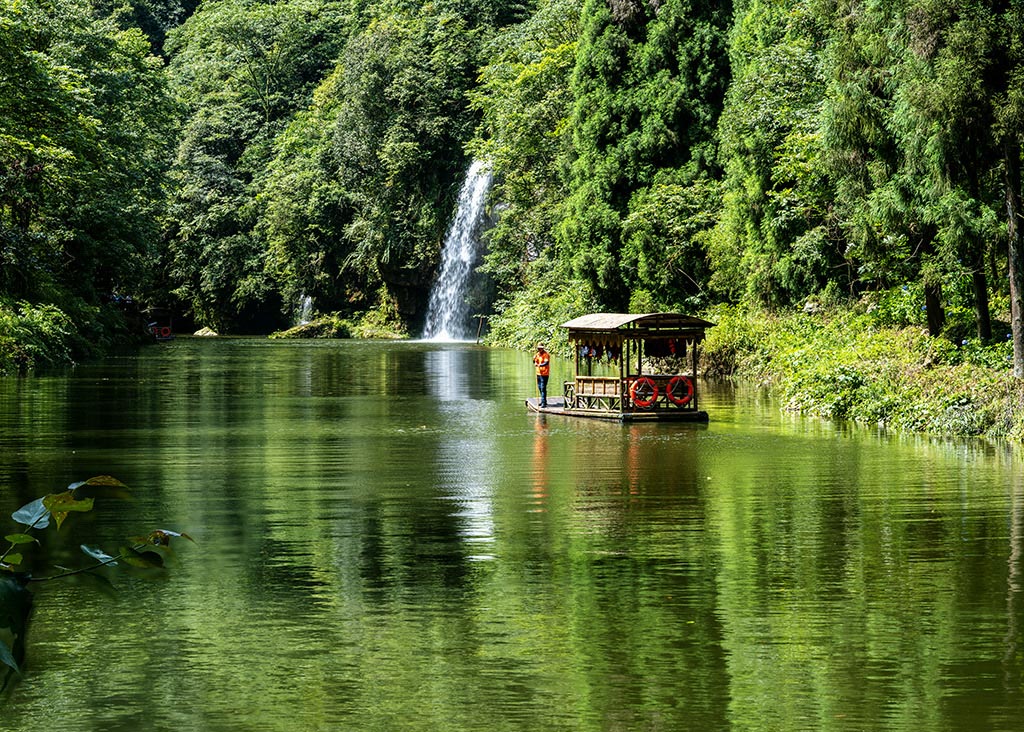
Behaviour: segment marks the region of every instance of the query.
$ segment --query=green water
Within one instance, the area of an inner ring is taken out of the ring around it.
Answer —
[[[529,354],[455,345],[185,339],[55,376],[0,380],[0,505],[4,515],[33,498],[94,474],[111,473],[134,487],[135,502],[106,504],[50,540],[53,562],[78,562],[71,550],[84,540],[114,549],[121,537],[161,528],[187,531],[199,544],[178,546],[181,563],[159,582],[114,575],[118,598],[72,581],[38,586],[25,678],[1,698],[0,730],[123,731],[396,730],[1020,730],[1024,721],[1024,482],[1019,455],[986,444],[891,436],[783,415],[757,392],[708,383],[701,399],[711,425],[621,425],[528,415],[521,404],[534,385]],[[552,384],[567,374],[556,362]]]

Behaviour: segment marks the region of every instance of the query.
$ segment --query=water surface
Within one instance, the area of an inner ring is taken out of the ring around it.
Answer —
[[[161,527],[189,532],[199,544],[179,546],[180,564],[158,582],[114,574],[117,598],[73,581],[38,585],[26,677],[0,700],[2,730],[125,730],[1019,730],[1024,715],[1022,549],[1024,542],[1024,480],[1017,455],[982,443],[895,436],[784,415],[758,392],[707,383],[702,403],[711,425],[622,425],[526,414],[522,402],[534,387],[530,355],[457,344],[182,339],[58,375],[0,381],[0,504],[4,515],[35,497],[91,475],[110,473],[134,487],[134,503],[106,503],[47,541],[55,563],[79,562],[74,548],[85,540],[114,550],[124,537]],[[567,376],[565,364],[555,363],[552,384]]]

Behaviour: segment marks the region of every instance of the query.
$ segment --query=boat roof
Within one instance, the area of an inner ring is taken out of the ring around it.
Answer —
[[[658,335],[670,337],[676,334],[703,332],[706,328],[715,327],[715,323],[693,316],[677,313],[663,313],[628,314],[618,313],[591,313],[566,322],[561,325],[570,331],[570,337],[574,332],[580,335],[606,333],[616,333],[624,335]]]

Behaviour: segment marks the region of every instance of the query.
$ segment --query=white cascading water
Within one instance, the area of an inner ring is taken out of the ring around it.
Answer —
[[[480,242],[480,229],[485,217],[485,203],[492,179],[488,166],[480,161],[473,161],[459,195],[457,213],[443,244],[441,265],[438,277],[430,296],[423,337],[428,340],[441,341],[467,340],[471,337],[468,306],[466,297]]]
[[[296,313],[297,325],[303,325],[308,324],[312,316],[312,298],[307,295],[303,295],[300,299]]]

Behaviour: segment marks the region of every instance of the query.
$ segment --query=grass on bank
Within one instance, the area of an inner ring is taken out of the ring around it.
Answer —
[[[706,314],[719,325],[709,331],[703,350],[703,368],[708,375],[730,375],[765,385],[778,397],[785,409],[826,417],[886,426],[894,429],[950,435],[999,437],[1020,440],[1024,437],[1024,416],[1019,408],[1024,398],[1024,383],[1011,377],[1011,343],[1005,339],[986,346],[971,338],[930,337],[922,323],[894,323],[887,299],[898,299],[900,294],[885,293],[852,306],[835,305],[808,312],[774,314],[738,307],[719,307]]]

